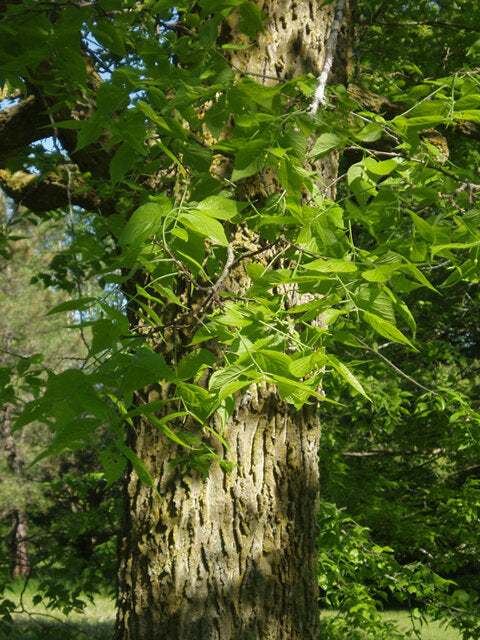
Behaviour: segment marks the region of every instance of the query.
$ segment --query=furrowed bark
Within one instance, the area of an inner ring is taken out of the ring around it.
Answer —
[[[183,454],[145,420],[136,421],[136,437],[130,434],[130,445],[146,464],[158,488],[160,498],[130,470],[124,489],[124,518],[119,543],[118,613],[114,640],[208,640],[312,640],[318,638],[317,575],[317,502],[319,494],[318,454],[320,426],[315,402],[298,411],[284,403],[274,389],[266,385],[252,388],[236,398],[236,409],[223,434],[238,466],[229,474],[214,463],[206,480],[193,470],[185,471],[171,463]],[[257,46],[232,54],[231,61],[236,69],[269,85],[308,71],[319,72],[331,18],[331,8],[317,2],[256,2],[269,17]],[[238,192],[260,202],[278,187],[273,171],[267,170],[242,182]],[[319,181],[330,185],[337,173],[336,155],[329,157],[317,166]],[[222,39],[242,43],[244,38],[238,31],[239,16],[233,13],[221,30]],[[237,272],[225,280],[224,291],[237,293],[243,276]],[[159,340],[151,344],[170,361],[165,345]],[[188,336],[182,337],[179,349],[187,349]],[[256,238],[249,236],[249,252]],[[232,243],[239,252],[241,240]],[[226,455],[217,441],[219,455]],[[169,390],[165,387],[161,395],[168,397]],[[150,397],[146,389],[144,402]]]
[[[228,475],[216,464],[205,481],[194,471],[182,473],[180,467],[170,468],[169,463],[178,451],[172,451],[172,444],[147,424],[140,424],[136,445],[158,482],[159,498],[132,473],[129,478],[125,498],[130,508],[126,509],[120,548],[121,557],[119,607],[116,634],[118,640],[152,638],[213,639],[316,639],[318,624],[316,561],[316,517],[319,482],[317,452],[320,434],[315,405],[298,412],[283,404],[272,389],[252,389],[248,397],[238,398],[236,415],[229,424],[226,436],[238,466]]]

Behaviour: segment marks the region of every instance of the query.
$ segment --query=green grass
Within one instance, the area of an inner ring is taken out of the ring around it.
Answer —
[[[75,613],[66,616],[56,611],[51,611],[41,604],[34,605],[32,600],[35,593],[35,583],[30,584],[23,596],[22,602],[25,610],[32,614],[20,613],[20,600],[21,586],[18,582],[13,593],[8,597],[18,605],[13,625],[5,628],[0,627],[0,640],[111,640],[113,633],[115,610],[114,603],[110,596],[97,595],[93,604],[88,602],[83,614]],[[433,621],[421,628],[420,633],[421,640],[460,640],[461,636],[458,632]],[[384,617],[394,621],[406,631],[412,627],[410,617],[407,611],[385,611]],[[327,617],[335,615],[335,611],[323,611],[321,615]]]
[[[421,625],[417,623],[415,627],[418,631],[421,640],[461,640],[462,636],[460,632],[450,627],[445,628],[445,625],[435,621],[431,621],[427,624]],[[388,610],[383,612],[383,616],[386,620],[390,620],[396,623],[401,630],[406,632],[413,628],[412,622],[408,611],[404,610]],[[327,617],[334,616],[338,612],[331,610],[324,610],[320,615]]]
[[[104,595],[95,595],[94,604],[83,598],[87,603],[84,613],[72,612],[67,616],[57,611],[48,610],[42,603],[34,605],[33,600],[35,593],[35,583],[29,584],[20,603],[21,583],[16,583],[12,594],[4,594],[17,605],[17,613],[13,616],[14,620],[13,625],[9,625],[4,628],[0,627],[0,640],[111,640],[113,633],[115,610],[114,602],[111,597]],[[25,612],[21,613],[22,609],[21,603]]]
[[[430,621],[428,625],[424,625],[420,630],[420,636],[422,640],[460,640],[461,634],[456,630],[449,627],[445,628],[445,626],[435,621]],[[412,628],[411,620],[408,611],[385,611],[385,617],[398,623],[398,626],[407,630],[408,629]]]

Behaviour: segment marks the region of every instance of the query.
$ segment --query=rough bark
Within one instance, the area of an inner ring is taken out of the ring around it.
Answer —
[[[317,502],[319,494],[318,455],[320,428],[315,403],[299,411],[284,404],[272,387],[253,387],[236,399],[236,409],[223,434],[238,466],[227,474],[215,462],[207,479],[171,464],[180,452],[144,419],[136,425],[136,436],[130,443],[154,477],[160,498],[131,471],[124,487],[124,519],[119,542],[120,562],[115,640],[190,640],[312,640],[318,636],[317,581]],[[320,8],[320,2],[256,2],[270,18],[257,46],[231,56],[236,68],[270,84],[309,71],[318,73],[322,65],[322,56],[332,12],[331,6]],[[240,189],[261,201],[276,188],[275,177],[266,171],[245,181]],[[336,157],[327,159],[318,167],[319,179],[328,184],[336,175]],[[222,30],[223,39],[242,42],[237,30],[239,17],[234,13]],[[226,287],[235,289],[235,278],[229,278]],[[155,345],[168,358],[163,345]]]
[[[126,509],[120,546],[121,562],[120,570],[121,582],[116,638],[124,640],[149,638],[216,639],[313,639],[317,636],[316,543],[316,518],[318,487],[318,468],[317,453],[320,433],[314,405],[299,413],[283,405],[271,389],[251,390],[250,399],[239,398],[236,415],[229,425],[226,436],[238,465],[230,475],[215,465],[205,482],[195,471],[183,474],[178,466],[170,470],[169,464],[174,454],[171,444],[146,424],[140,426],[136,448],[158,479],[159,498],[132,473],[129,478],[125,498],[130,508]]]

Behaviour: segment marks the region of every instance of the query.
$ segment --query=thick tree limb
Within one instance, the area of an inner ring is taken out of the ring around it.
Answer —
[[[30,96],[24,100],[7,108],[0,111],[0,167],[4,167],[6,160],[20,149],[36,141],[52,135],[51,123],[45,111],[45,107],[37,96]]]
[[[0,172],[0,185],[8,196],[12,198],[17,204],[22,205],[36,212],[42,212],[65,207],[71,203],[84,209],[94,211],[101,211],[104,216],[114,212],[114,204],[98,196],[91,188],[85,190],[85,185],[79,177],[74,177],[69,188],[67,179],[63,176],[53,173],[45,175],[36,175],[21,171],[13,173],[3,168]]]

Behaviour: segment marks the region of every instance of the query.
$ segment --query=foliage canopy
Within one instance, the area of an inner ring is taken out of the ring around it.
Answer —
[[[276,385],[282,400],[298,409],[310,402],[351,404],[358,415],[365,400],[380,400],[369,379],[378,380],[372,356],[396,362],[399,344],[411,354],[421,353],[425,339],[417,329],[416,309],[441,305],[442,295],[456,287],[478,284],[479,228],[477,152],[475,143],[480,137],[480,86],[476,62],[479,26],[474,3],[408,2],[392,10],[375,1],[358,2],[351,84],[333,84],[327,105],[314,117],[307,111],[318,80],[311,72],[272,83],[240,71],[235,61],[262,34],[264,16],[256,3],[240,0],[204,0],[185,3],[116,1],[49,3],[26,1],[0,3],[0,85],[4,85],[0,129],[0,181],[6,193],[42,218],[81,211],[82,225],[50,266],[47,283],[70,292],[72,299],[55,306],[49,313],[74,312],[73,332],[88,328],[92,335],[85,364],[58,373],[31,360],[20,376],[37,381],[28,403],[19,402],[16,430],[35,420],[51,428],[52,441],[39,458],[95,442],[95,432],[108,426],[108,435],[96,444],[108,485],[119,479],[128,460],[142,479],[155,486],[145,465],[126,444],[125,432],[140,413],[183,450],[177,462],[206,476],[214,460],[228,470],[236,463],[222,435],[237,396],[254,384]],[[470,455],[478,450],[479,415],[456,385],[436,383],[417,404],[439,402],[443,417],[454,429],[453,441]],[[170,387],[169,398],[153,397],[145,404],[137,403],[139,389],[162,382]],[[239,32],[233,41],[222,25],[233,12],[239,15]],[[253,199],[248,184],[257,176],[273,187]],[[322,180],[320,167],[339,158],[339,176]],[[154,338],[168,345],[169,361],[151,346]],[[94,280],[101,295],[88,295],[86,283]],[[13,385],[6,384],[2,392],[11,402]],[[221,456],[212,435],[225,447]],[[354,399],[345,400],[344,383]],[[238,281],[236,293],[226,284]]]

